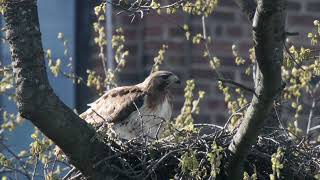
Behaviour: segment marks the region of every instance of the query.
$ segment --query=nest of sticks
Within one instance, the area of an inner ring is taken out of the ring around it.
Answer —
[[[213,125],[200,125],[205,128],[214,129],[210,134],[204,134],[202,130],[197,132],[179,131],[173,132],[169,137],[157,140],[151,142],[143,138],[127,141],[111,139],[105,139],[109,147],[115,152],[111,155],[105,155],[97,160],[96,166],[107,171],[111,170],[117,174],[114,179],[184,179],[224,179],[225,175],[224,171],[228,164],[228,160],[232,154],[228,151],[228,147],[235,132],[227,132],[224,128],[220,129]],[[280,170],[280,179],[315,179],[315,175],[320,174],[320,145],[315,143],[311,143],[304,139],[292,139],[284,129],[273,128],[267,130],[263,135],[259,136],[256,144],[252,146],[244,165],[244,171],[251,175],[255,173],[258,179],[269,179],[269,175],[274,173],[271,159],[280,147],[283,153],[280,162],[284,166]],[[219,164],[217,176],[213,178],[212,173],[212,163],[208,157],[214,150],[212,146],[215,143],[220,149],[219,155],[221,163]],[[183,157],[189,152],[193,152],[197,162],[197,166],[192,170],[183,170],[182,165]],[[72,175],[64,179],[84,179],[79,172]]]

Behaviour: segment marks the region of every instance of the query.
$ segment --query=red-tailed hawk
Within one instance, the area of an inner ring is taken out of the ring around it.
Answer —
[[[160,133],[165,122],[170,120],[172,112],[172,105],[170,89],[171,89],[172,85],[180,83],[179,78],[171,72],[165,71],[157,71],[149,76],[141,83],[136,85],[119,87],[110,90],[94,102],[88,105],[91,107],[79,116],[96,127],[103,128],[111,128],[112,130],[118,137],[129,140],[135,138],[142,137],[157,138]]]

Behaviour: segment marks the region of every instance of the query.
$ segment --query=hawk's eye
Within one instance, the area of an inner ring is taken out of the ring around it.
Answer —
[[[169,78],[170,74],[163,74],[165,75],[161,75],[160,77],[165,80]]]

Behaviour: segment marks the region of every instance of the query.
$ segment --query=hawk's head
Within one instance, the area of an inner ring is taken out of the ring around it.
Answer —
[[[171,87],[175,84],[179,84],[181,83],[179,78],[178,77],[178,76],[171,72],[167,71],[158,71],[149,75],[149,77],[142,83],[145,85],[146,89],[150,91],[157,90],[163,91]]]

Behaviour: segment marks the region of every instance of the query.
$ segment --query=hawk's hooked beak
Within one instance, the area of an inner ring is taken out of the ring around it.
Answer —
[[[181,82],[179,78],[177,77],[179,76],[177,76],[173,74],[173,76],[172,74],[169,78],[171,83],[174,84],[181,84]]]

